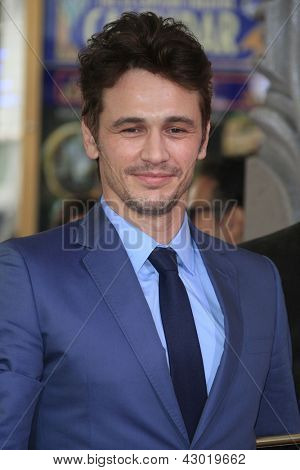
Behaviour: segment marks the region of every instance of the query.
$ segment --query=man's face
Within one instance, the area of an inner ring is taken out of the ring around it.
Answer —
[[[201,115],[199,105],[199,95],[197,91],[190,91],[162,77],[140,69],[134,69],[123,74],[116,85],[103,91],[103,110],[100,115],[100,122],[98,136],[98,143],[101,178],[105,200],[115,203],[117,210],[120,203],[140,213],[154,215],[159,215],[169,212],[184,197],[191,183],[195,164],[198,158],[204,158],[206,152],[207,140],[200,146],[202,138]],[[92,147],[89,131],[85,128],[83,132],[86,150],[90,158],[96,158],[97,152]]]

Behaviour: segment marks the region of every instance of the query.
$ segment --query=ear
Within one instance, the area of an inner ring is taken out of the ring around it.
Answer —
[[[81,124],[81,128],[82,132],[83,142],[86,153],[89,158],[94,160],[98,158],[99,156],[99,151],[97,145],[93,136],[92,135],[90,130],[85,123],[83,119],[82,118]]]
[[[207,147],[209,139],[210,128],[211,126],[209,121],[206,128],[205,138],[201,145],[197,159],[201,160],[205,158],[206,156]]]

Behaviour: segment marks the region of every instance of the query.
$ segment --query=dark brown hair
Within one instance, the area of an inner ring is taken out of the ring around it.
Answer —
[[[172,18],[162,18],[151,12],[136,13],[132,12],[126,12],[121,15],[120,19],[107,24],[102,32],[94,34],[88,41],[87,46],[79,52],[80,72],[80,78],[79,82],[83,99],[82,117],[96,140],[99,124],[99,116],[102,110],[102,89],[113,87],[123,73],[132,68],[140,68],[162,76],[188,89],[199,91],[203,136],[205,137],[206,126],[210,118],[212,89],[211,80],[211,65],[198,41],[183,23]]]

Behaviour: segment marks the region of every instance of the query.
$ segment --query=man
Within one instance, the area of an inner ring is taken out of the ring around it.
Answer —
[[[244,231],[245,217],[243,203],[244,158],[223,158],[219,161],[210,161],[209,158],[201,163],[199,172],[195,178],[189,192],[188,202],[190,219],[197,228],[211,235],[222,239],[235,245],[242,242]]]
[[[237,250],[190,227],[184,210],[196,160],[204,158],[208,139],[211,92],[210,65],[200,45],[182,24],[147,13],[127,13],[94,36],[80,56],[83,103],[83,139],[88,158],[98,159],[104,196],[83,219],[37,235],[4,243],[1,247],[0,401],[1,405],[0,443],[3,448],[67,449],[233,449],[254,448],[256,435],[293,433],[300,431],[299,418],[291,372],[289,334],[278,273],[267,258],[241,250]]]
[[[267,256],[276,264],[282,279],[283,290],[285,296],[289,323],[291,331],[293,356],[294,360],[293,368],[293,372],[298,400],[300,399],[300,292],[299,288],[300,282],[300,222],[271,234],[244,243],[242,246],[247,249]]]

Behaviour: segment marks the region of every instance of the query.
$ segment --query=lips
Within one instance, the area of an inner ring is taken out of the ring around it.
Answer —
[[[173,175],[161,173],[138,173],[140,174],[136,174],[132,175],[134,176],[140,180],[142,182],[147,184],[145,185],[150,185],[155,186],[163,184],[169,182]]]

